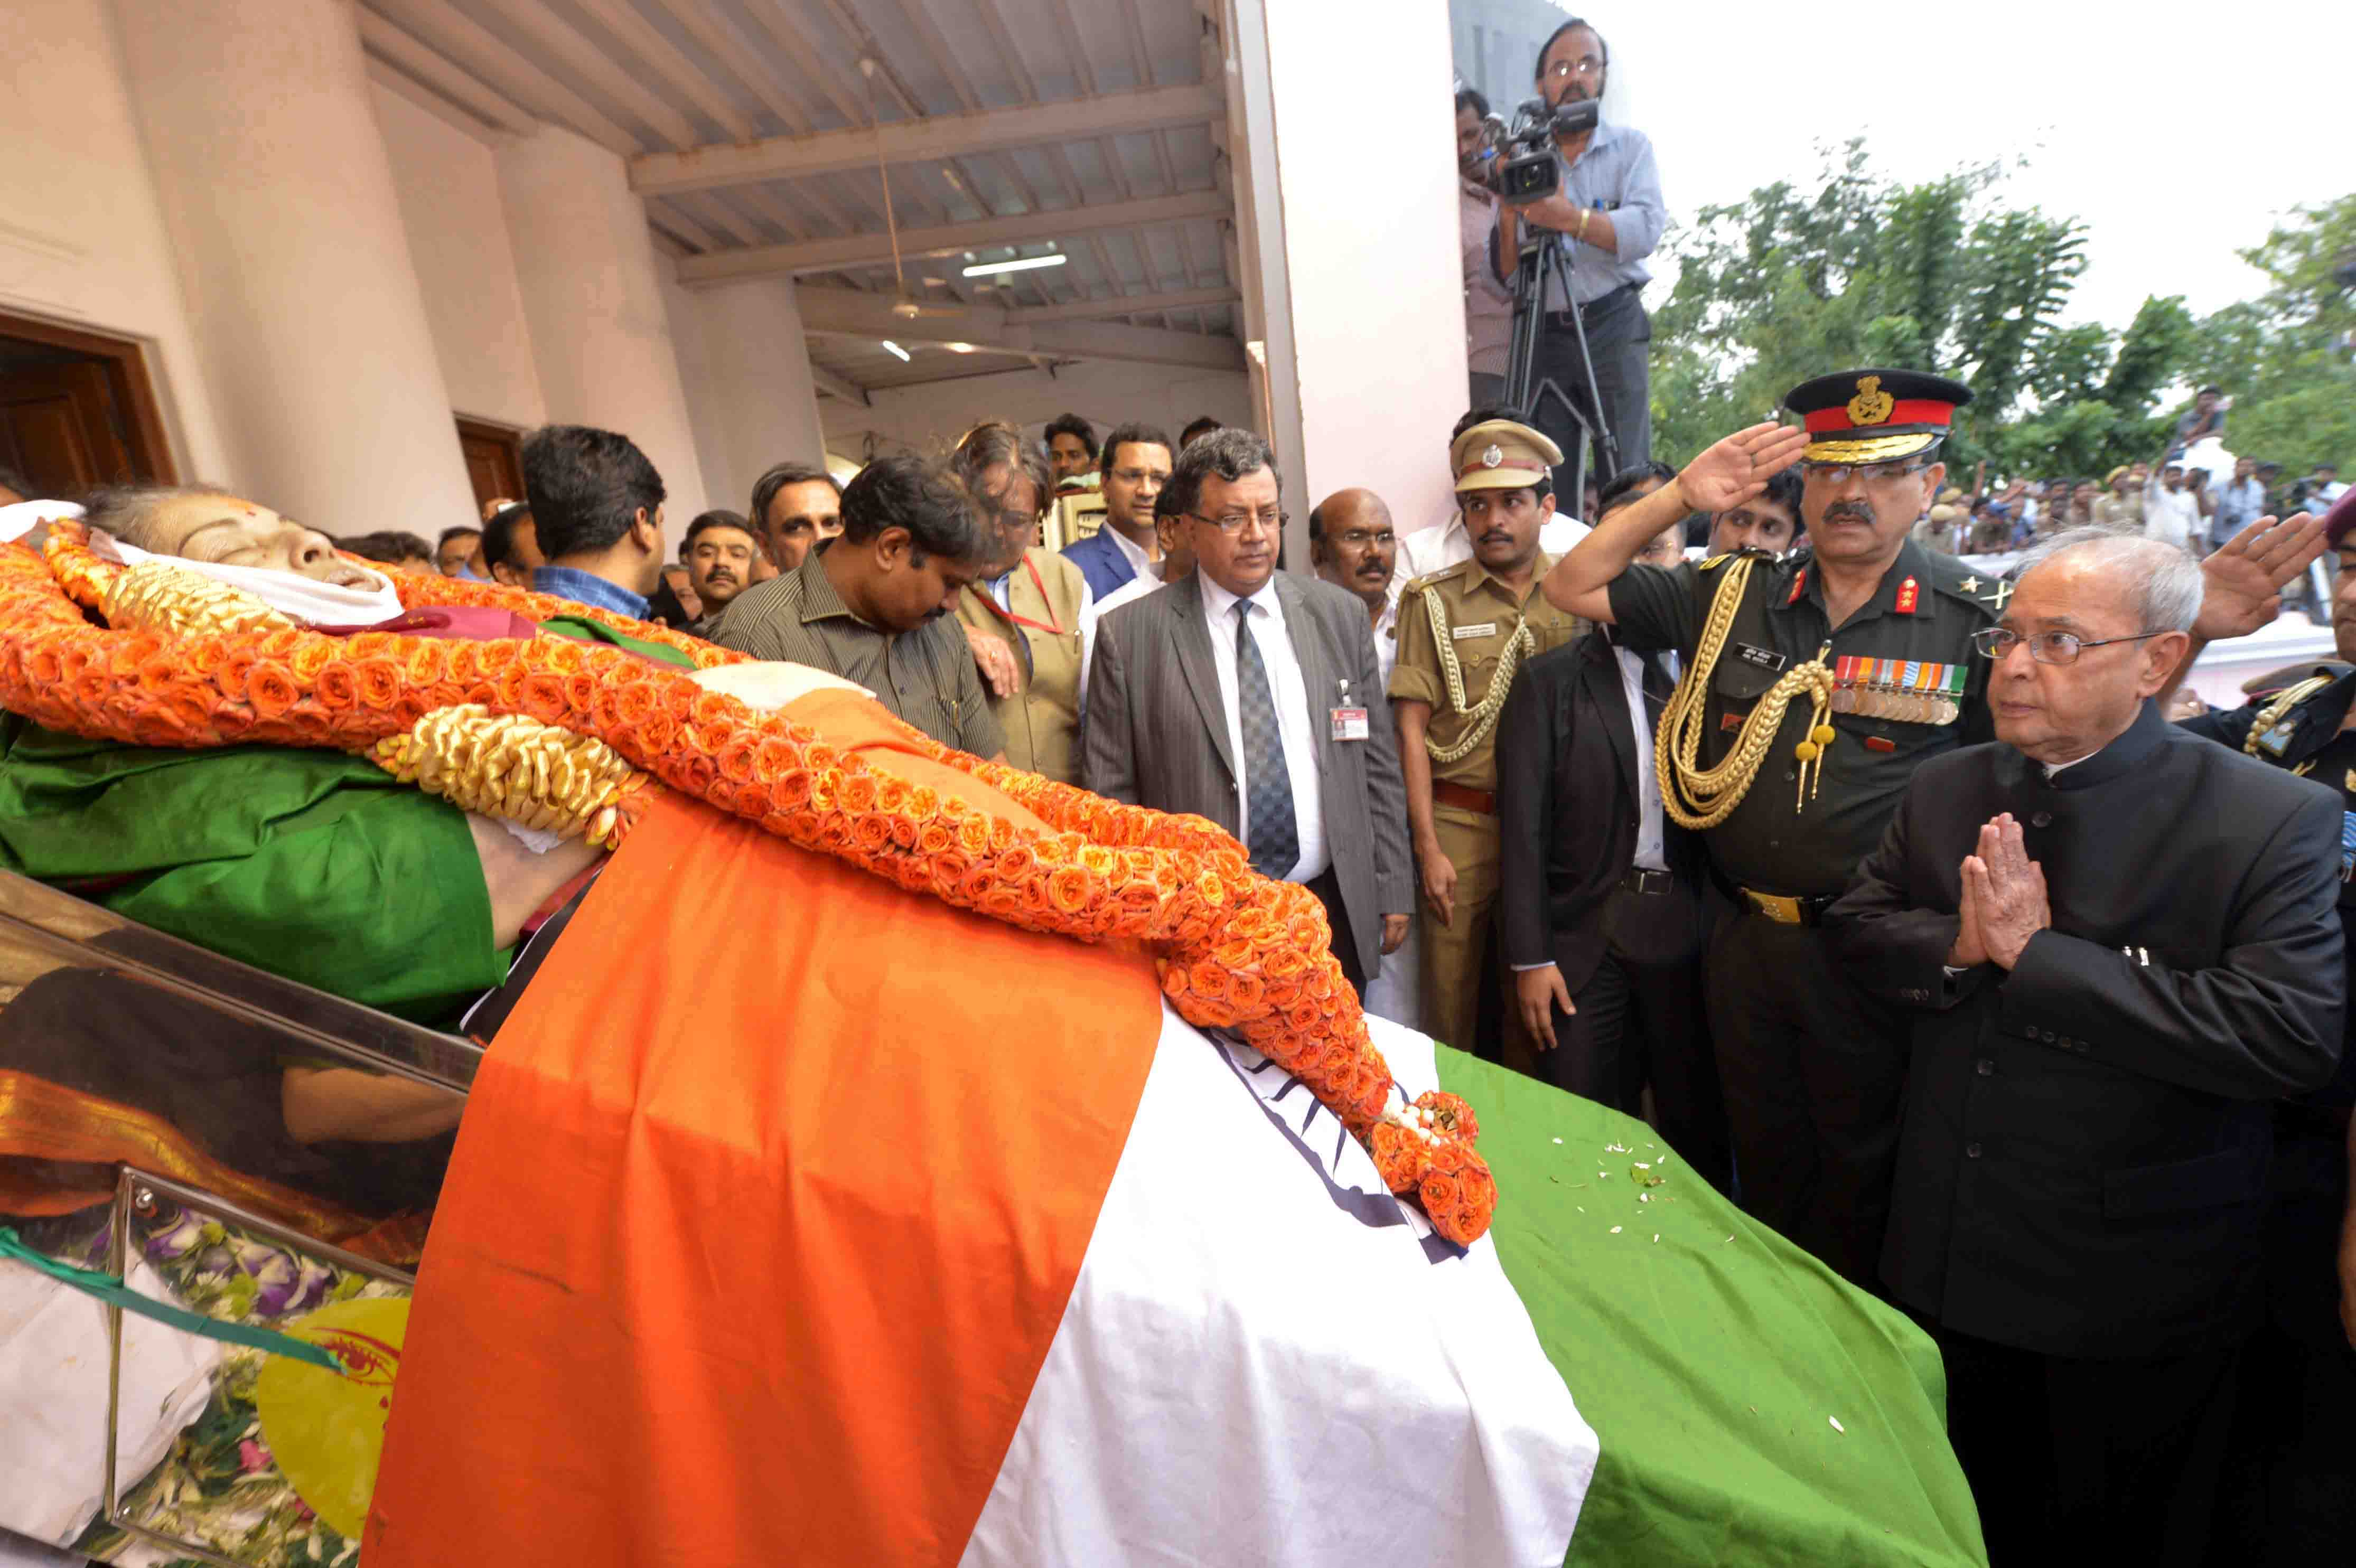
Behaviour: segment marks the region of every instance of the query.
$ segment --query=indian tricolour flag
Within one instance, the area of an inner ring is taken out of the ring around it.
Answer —
[[[1194,1029],[1164,1007],[1145,953],[1029,934],[916,895],[676,801],[648,814],[591,894],[486,1060],[424,1259],[363,1554],[367,1564],[1082,1564],[1966,1563],[1983,1560],[1974,1508],[1945,1441],[1936,1352],[1909,1324],[1740,1215],[1638,1124],[1377,1022],[1376,1039],[1406,1093],[1438,1085],[1472,1102],[1502,1196],[1492,1235],[1460,1250],[1383,1191],[1368,1159],[1305,1090],[1242,1043]]]

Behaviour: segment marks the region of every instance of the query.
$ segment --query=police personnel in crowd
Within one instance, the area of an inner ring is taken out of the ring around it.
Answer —
[[[2243,1346],[2258,1313],[2276,1099],[2326,1084],[2341,1053],[2345,987],[2339,890],[2344,795],[2169,726],[2160,701],[2181,676],[2205,593],[2201,571],[2179,547],[2092,528],[2063,532],[2032,550],[1997,624],[1978,634],[1997,744],[1928,758],[1917,767],[1883,838],[1829,915],[1826,929],[1859,981],[1901,1009],[1911,1070],[1881,1280],[1933,1331],[1946,1362],[1950,1436],[1976,1499],[1991,1563],[2203,1563]]]
[[[1422,896],[1419,937],[1425,1032],[1462,1049],[1477,1050],[1480,1001],[1484,987],[1496,998],[1501,1027],[1518,1059],[1526,1042],[1499,982],[1490,950],[1492,915],[1499,887],[1499,837],[1495,799],[1494,729],[1518,670],[1530,658],[1569,642],[1580,630],[1577,619],[1547,603],[1538,586],[1555,560],[1540,549],[1540,531],[1555,509],[1550,470],[1562,460],[1559,447],[1537,431],[1508,420],[1465,428],[1451,443],[1451,461],[1472,555],[1460,564],[1407,585],[1398,617],[1398,653],[1388,682]]]

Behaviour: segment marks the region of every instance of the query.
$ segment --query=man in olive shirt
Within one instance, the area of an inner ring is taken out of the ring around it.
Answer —
[[[1389,686],[1424,904],[1419,938],[1425,1031],[1461,1049],[1474,1050],[1481,992],[1497,973],[1484,959],[1500,883],[1494,728],[1515,675],[1527,659],[1569,642],[1583,629],[1577,619],[1549,604],[1538,587],[1554,560],[1539,549],[1539,530],[1554,514],[1550,468],[1562,460],[1558,447],[1537,431],[1509,421],[1491,421],[1463,430],[1451,443],[1451,464],[1473,558],[1410,583],[1402,593],[1397,622],[1398,650]],[[1502,1006],[1497,1012],[1517,1067],[1527,1045],[1515,1008]]]
[[[758,658],[791,661],[827,670],[866,688],[894,714],[946,745],[994,760],[1003,759],[1003,735],[981,686],[968,640],[949,613],[958,592],[975,580],[994,549],[965,489],[936,466],[913,457],[893,457],[869,464],[845,488],[841,503],[842,533],[827,550],[809,554],[798,569],[739,594],[710,632],[712,641]]]

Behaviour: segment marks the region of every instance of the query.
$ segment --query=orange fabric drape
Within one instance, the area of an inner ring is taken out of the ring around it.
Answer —
[[[978,1518],[1060,1319],[1136,1107],[1161,1028],[1153,965],[1141,949],[1029,933],[896,887],[669,794],[628,837],[492,1048],[474,1091],[424,1259],[363,1554],[371,1568],[498,1561],[568,1563],[954,1563]],[[965,775],[906,752],[896,726],[866,699],[821,693],[792,709],[837,747],[902,752],[875,760],[913,780],[1024,822],[1023,810]]]

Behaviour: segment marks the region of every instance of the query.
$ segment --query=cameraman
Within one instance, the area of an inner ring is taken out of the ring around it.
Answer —
[[[1488,124],[1489,104],[1477,89],[1462,87],[1455,94],[1462,272],[1464,284],[1470,404],[1477,409],[1504,403],[1512,311],[1511,289],[1500,280],[1490,260],[1490,241],[1497,224],[1498,202],[1484,179],[1495,155]]]
[[[1651,275],[1642,261],[1655,251],[1665,225],[1665,209],[1650,141],[1641,131],[1601,121],[1558,144],[1561,187],[1550,197],[1501,208],[1496,263],[1501,279],[1513,278],[1524,222],[1553,231],[1569,261],[1571,300],[1546,299],[1532,380],[1533,387],[1550,379],[1585,411],[1586,379],[1569,309],[1577,308],[1585,327],[1602,416],[1617,444],[1616,472],[1650,461],[1648,347],[1651,325],[1639,296]],[[1608,46],[1587,22],[1575,17],[1558,27],[1540,50],[1537,83],[1549,109],[1602,97],[1609,65]],[[1530,421],[1574,456],[1580,430],[1549,396],[1530,411]],[[1556,469],[1558,487],[1571,483],[1569,464]],[[1600,450],[1590,473],[1605,467]]]

